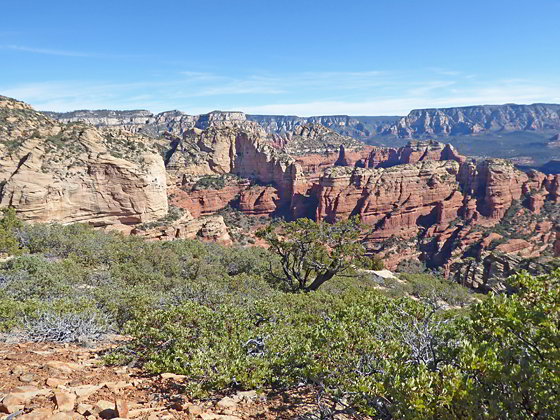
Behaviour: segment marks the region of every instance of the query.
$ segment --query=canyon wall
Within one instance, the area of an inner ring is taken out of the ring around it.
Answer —
[[[506,104],[504,105],[492,105],[431,109],[420,109],[411,111],[407,116],[400,119],[389,131],[394,135],[407,138],[415,138],[427,136],[441,136],[474,134],[483,132],[505,130],[505,131],[540,130],[560,129],[560,104],[538,104],[526,105]]]
[[[83,221],[99,226],[112,226],[149,239],[199,238],[227,243],[252,234],[245,228],[256,224],[245,221],[239,226],[239,217],[282,215],[289,218],[306,217],[332,222],[358,214],[370,228],[364,239],[371,252],[381,256],[391,270],[408,261],[421,261],[429,267],[441,267],[446,275],[481,291],[496,289],[492,279],[500,279],[528,258],[548,258],[560,249],[552,228],[559,222],[555,207],[560,191],[560,176],[516,169],[509,161],[497,159],[466,159],[451,146],[434,141],[411,141],[401,148],[366,146],[344,134],[356,130],[370,133],[360,120],[342,116],[304,119],[297,117],[253,117],[237,112],[221,112],[192,116],[176,111],[153,115],[146,112],[81,111],[68,116],[69,126],[55,122],[14,101],[5,101],[4,108],[24,107],[4,115],[2,205],[13,205],[29,220]],[[462,133],[488,130],[547,129],[555,126],[555,106],[497,106],[415,111],[392,126],[385,125],[377,133],[413,138]],[[177,220],[167,217],[166,190],[170,205],[184,209],[186,214]],[[86,120],[105,128],[97,129],[74,121]],[[510,221],[516,220],[525,225],[518,229]],[[159,153],[166,157],[164,170]],[[152,139],[136,134],[147,133]]]
[[[459,172],[459,163],[452,161],[426,161],[387,168],[372,169],[339,167],[328,169],[320,179],[319,202],[316,214],[317,220],[325,220],[331,222],[347,218],[353,215],[359,215],[364,223],[376,227],[371,237],[376,239],[387,238],[394,234],[405,235],[415,234],[419,226],[426,226],[447,221],[456,217],[462,204],[462,198],[459,193],[460,187],[456,177]]]
[[[410,141],[406,146],[398,148],[393,148],[373,147],[368,155],[357,161],[356,165],[368,168],[389,167],[397,165],[427,161],[453,160],[461,163],[466,161],[466,157],[461,155],[449,144],[445,144],[433,140],[429,141]]]
[[[35,111],[27,105],[8,98],[0,97],[0,180],[1,184],[0,207],[14,206],[20,218],[33,222],[55,222],[64,223],[85,222],[98,226],[109,226],[125,230],[131,225],[157,219],[167,214],[166,174],[163,159],[151,146],[147,139],[132,134],[109,130],[103,131],[83,124],[63,125]]]
[[[240,208],[249,214],[256,215],[264,215],[288,208],[298,184],[303,181],[302,169],[292,157],[274,147],[267,140],[265,134],[256,123],[244,122],[241,126],[236,123],[224,124],[213,124],[203,130],[195,128],[187,131],[182,137],[174,141],[167,160],[167,170],[177,189],[175,203],[188,209],[194,214],[210,214],[238,199]],[[234,175],[239,178],[217,188],[206,188],[197,190],[196,186],[201,177],[223,177],[218,182],[225,182],[227,175]]]

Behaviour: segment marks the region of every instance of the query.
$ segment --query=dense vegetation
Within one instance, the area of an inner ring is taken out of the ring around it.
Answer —
[[[6,340],[18,335],[31,340],[88,341],[110,331],[130,333],[132,341],[106,359],[111,363],[127,363],[134,360],[150,372],[169,371],[188,375],[187,392],[202,399],[215,393],[243,389],[295,388],[301,384],[312,384],[352,408],[383,419],[559,418],[560,352],[559,270],[537,278],[522,273],[507,280],[516,294],[487,297],[474,304],[468,290],[427,274],[403,275],[401,281],[379,281],[367,271],[352,277],[333,276],[316,291],[305,293],[285,292],[285,285],[269,275],[270,263],[277,274],[282,271],[281,258],[259,247],[226,247],[190,240],[156,243],[94,230],[83,225],[22,225],[9,210],[0,221],[0,252],[9,256],[0,264],[0,330]]]

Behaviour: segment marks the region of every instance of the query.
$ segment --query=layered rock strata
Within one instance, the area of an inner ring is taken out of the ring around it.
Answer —
[[[309,124],[319,124],[345,136],[351,136],[357,139],[365,139],[377,136],[396,136],[402,138],[429,138],[435,136],[465,135],[499,131],[525,131],[560,130],[560,104],[537,104],[527,105],[505,104],[503,105],[492,105],[423,109],[412,110],[408,115],[403,117],[349,116],[342,115],[330,116],[317,116],[304,118],[295,116],[271,115],[247,115],[236,112],[225,112],[215,111],[207,115],[212,119],[212,115],[223,115],[227,118],[241,118],[256,122],[269,134],[285,135]],[[144,110],[128,111],[116,111],[104,110],[90,111],[84,110],[65,113],[46,113],[50,116],[64,122],[84,122],[99,126],[124,126],[130,130],[156,136],[168,131],[178,135],[194,127],[204,128],[202,123],[207,117],[196,115],[189,115],[179,111],[170,111],[154,114]]]
[[[254,123],[246,122],[242,125],[230,124],[212,125],[205,130],[193,129],[186,132],[183,137],[174,141],[167,162],[167,170],[179,191],[177,194],[180,198],[179,205],[184,206],[195,214],[210,214],[238,199],[240,209],[248,214],[257,215],[269,214],[277,211],[289,209],[296,190],[306,183],[301,167],[293,158],[272,146],[266,138],[266,134]],[[229,175],[236,175],[241,181],[223,186],[198,190],[195,187],[202,177],[221,177],[223,181]]]
[[[150,240],[194,239],[198,238],[206,241],[215,242],[227,245],[233,243],[222,216],[217,215],[205,216],[195,218],[187,211],[180,219],[170,222],[154,223],[150,223],[136,227],[130,233]]]
[[[167,214],[166,174],[163,160],[147,139],[122,130],[100,130],[83,124],[63,125],[33,110],[28,105],[1,96],[0,101],[0,181],[2,186],[0,196],[0,207],[13,206],[21,218],[33,222],[54,222],[65,223],[84,222],[99,226],[110,226],[126,230],[128,226],[157,219]]]
[[[399,148],[384,148],[376,147],[365,157],[357,162],[358,166],[369,168],[387,167],[423,161],[430,161],[453,160],[461,163],[467,160],[465,157],[460,155],[450,144],[445,144],[435,141],[411,141],[406,146]]]
[[[327,170],[320,181],[319,202],[316,214],[317,220],[325,220],[331,222],[347,218],[353,215],[359,215],[364,222],[377,228],[372,237],[378,239],[397,234],[407,235],[415,233],[419,225],[428,226],[435,223],[440,223],[456,217],[463,202],[457,194],[460,188],[457,179],[459,163],[451,161],[438,162],[427,161],[390,168],[371,169],[338,167]]]
[[[421,109],[411,111],[407,116],[400,119],[391,129],[392,134],[402,137],[443,136],[473,134],[490,131],[506,130],[547,130],[560,128],[560,104],[538,104],[526,105],[506,104],[504,105],[492,105],[434,109]]]

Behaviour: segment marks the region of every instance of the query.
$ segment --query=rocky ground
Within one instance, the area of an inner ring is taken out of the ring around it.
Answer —
[[[192,401],[184,395],[182,383],[188,378],[170,373],[151,376],[145,374],[137,367],[114,367],[103,365],[103,355],[121,341],[123,337],[115,337],[110,341],[87,347],[75,345],[52,343],[0,343],[0,420],[95,419],[127,418],[134,419],[201,419],[205,420],[270,419],[304,419],[323,418],[320,414],[321,408],[331,412],[344,408],[324,399],[321,404],[317,404],[317,394],[314,389],[303,387],[296,392],[271,391],[264,393],[249,391],[217,396],[205,401]],[[339,419],[364,418],[349,414],[340,413],[331,418]]]

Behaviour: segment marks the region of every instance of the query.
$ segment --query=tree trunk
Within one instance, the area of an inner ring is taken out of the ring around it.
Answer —
[[[325,282],[331,279],[336,273],[337,272],[327,271],[326,272],[317,276],[313,282],[309,286],[304,289],[307,292],[311,291],[315,291]]]

